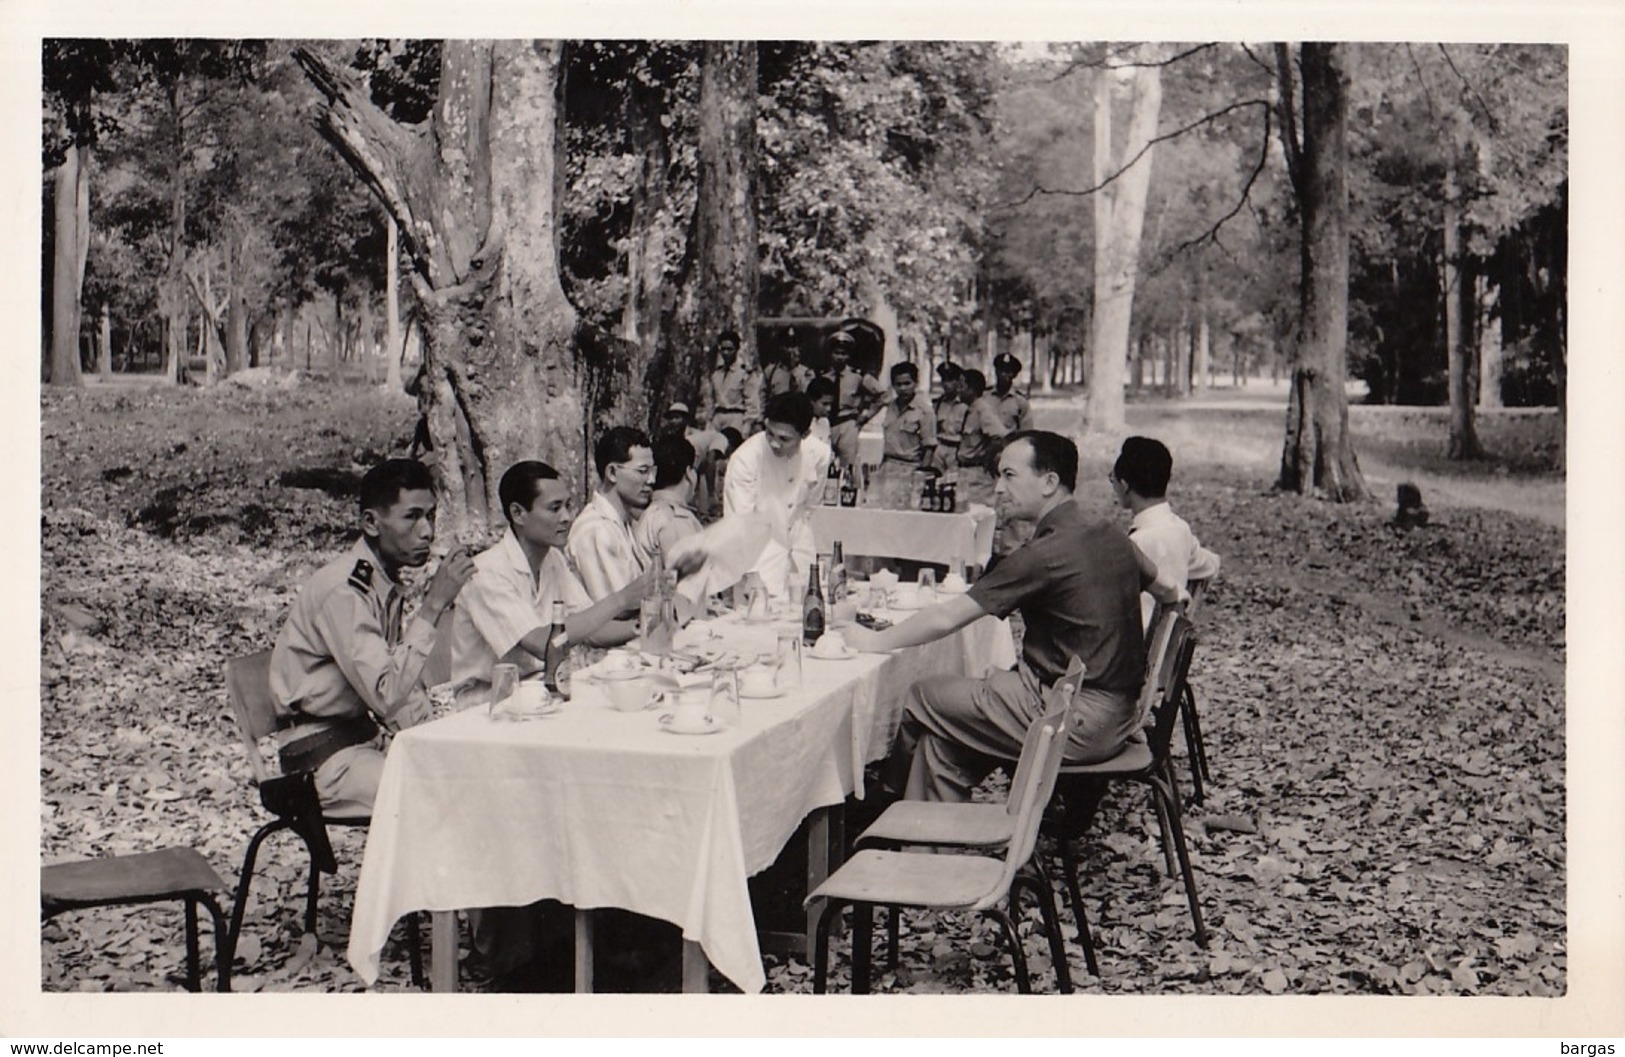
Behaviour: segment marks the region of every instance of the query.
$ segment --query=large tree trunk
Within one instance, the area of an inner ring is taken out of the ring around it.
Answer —
[[[1127,355],[1140,243],[1154,151],[1149,144],[1156,134],[1161,98],[1160,66],[1148,65],[1136,70],[1130,122],[1122,153],[1114,158],[1111,148],[1110,115],[1110,72],[1103,69],[1096,86],[1094,167],[1097,185],[1138,155],[1136,162],[1106,189],[1096,192],[1094,306],[1090,347],[1093,360],[1092,381],[1086,397],[1085,424],[1089,431],[1115,433],[1124,429],[1123,365]]]
[[[384,295],[386,318],[385,346],[386,368],[385,386],[390,392],[399,393],[403,390],[401,370],[402,349],[398,303],[398,262],[399,258],[398,227],[393,216],[386,211],[386,281]]]
[[[248,365],[248,313],[245,296],[242,286],[242,269],[235,250],[228,258],[228,280],[226,315],[224,333],[225,369],[227,375],[238,373]]]
[[[889,368],[903,358],[899,338],[897,313],[887,299],[885,293],[871,276],[866,275],[860,282],[860,297],[869,310],[867,318],[879,326],[884,336],[880,377],[884,383],[889,380]]]
[[[1454,167],[1445,176],[1443,216],[1443,291],[1446,327],[1448,386],[1450,417],[1447,445],[1447,458],[1457,460],[1479,458],[1482,454],[1474,420],[1474,360],[1464,307],[1469,313],[1477,310],[1472,283],[1462,265],[1461,223]]]
[[[700,381],[710,369],[709,352],[712,341],[721,330],[736,330],[741,337],[740,362],[753,369],[759,362],[755,331],[759,267],[755,203],[756,165],[757,48],[755,42],[706,41],[703,47],[700,81],[697,196],[685,268],[667,346],[651,368],[652,390],[663,402],[675,399],[698,400]]]
[[[1477,320],[1474,328],[1478,335],[1478,357],[1480,376],[1478,391],[1478,405],[1480,409],[1501,407],[1502,351],[1501,322],[1496,312],[1498,289],[1483,275],[1475,277]]]
[[[560,46],[556,41],[451,41],[443,47],[439,96],[430,119],[422,128],[397,125],[372,103],[361,80],[304,48],[294,55],[325,98],[319,127],[394,214],[412,259],[424,342],[426,405],[443,526],[457,539],[482,540],[503,521],[496,491],[502,471],[519,459],[545,459],[578,486],[586,484],[587,374],[602,349],[578,349],[578,320],[560,284],[556,231]]]
[[[666,129],[662,126],[662,93],[639,78],[634,78],[627,95],[626,116],[638,167],[632,192],[632,206],[627,265],[628,291],[622,314],[621,336],[647,350],[659,350],[663,344],[663,320],[674,308],[666,275],[667,247],[675,232],[668,197],[669,154]]]
[[[1341,502],[1368,497],[1368,492],[1349,437],[1346,380],[1349,245],[1347,222],[1346,148],[1346,75],[1342,67],[1342,44],[1308,43],[1301,46],[1303,81],[1303,141],[1292,168],[1299,198],[1301,231],[1299,324],[1292,369],[1288,416],[1278,487],[1301,493],[1312,491]],[[1283,77],[1290,78],[1288,49],[1283,44],[1278,52]],[[1284,104],[1290,109],[1292,95],[1285,92]]]
[[[70,145],[55,175],[53,200],[54,230],[53,238],[52,317],[50,340],[50,384],[60,386],[77,386],[81,384],[80,342],[83,278],[88,254],[89,218],[88,148]]]

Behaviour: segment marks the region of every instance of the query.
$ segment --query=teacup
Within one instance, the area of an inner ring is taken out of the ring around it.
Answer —
[[[744,669],[740,674],[740,690],[745,695],[758,697],[773,694],[777,689],[776,674],[773,668],[765,665],[756,665]]]
[[[533,680],[521,681],[515,692],[513,702],[519,711],[533,711],[544,707],[548,702],[548,691],[540,679]]]
[[[670,696],[675,698],[670,725],[676,729],[692,731],[705,729],[713,723],[711,712],[709,687],[683,688]]]
[[[625,712],[639,711],[647,706],[651,687],[648,680],[640,671],[610,671],[600,674],[599,680],[605,688],[615,710]]]

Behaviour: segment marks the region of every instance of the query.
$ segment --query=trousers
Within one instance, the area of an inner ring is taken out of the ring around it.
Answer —
[[[1023,664],[1012,670],[996,671],[981,679],[946,676],[929,677],[915,682],[908,692],[896,742],[885,767],[884,780],[889,789],[909,799],[963,802],[996,765],[1018,758],[1029,726],[1043,713],[1043,687],[1035,675]],[[1082,687],[1074,697],[1073,726],[1063,758],[1068,763],[1101,762],[1117,754],[1138,728],[1136,694]]]
[[[319,766],[314,773],[315,786],[325,816],[335,818],[362,818],[371,816],[386,755],[379,747],[379,740],[347,747],[337,751]]]

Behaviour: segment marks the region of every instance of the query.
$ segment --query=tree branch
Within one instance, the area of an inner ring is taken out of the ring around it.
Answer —
[[[1111,70],[1156,67],[1166,67],[1191,56],[1217,46],[1217,42],[1208,42],[1194,46],[1165,59],[1148,61],[1134,61],[1115,63],[1111,60],[1117,55],[1126,54],[1139,47],[1138,43],[1126,45],[1115,52],[1109,52],[1099,60],[1071,60],[1063,70],[1039,83],[1054,83],[1071,74],[1080,70],[1107,69]]]
[[[1265,124],[1256,162],[1234,206],[1202,233],[1175,246],[1165,255],[1165,261],[1169,264],[1180,254],[1206,241],[1218,244],[1217,233],[1227,222],[1237,216],[1250,200],[1250,193],[1267,164],[1271,128],[1268,104],[1263,104]]]
[[[996,203],[989,206],[989,211],[1002,211],[1016,208],[1029,202],[1039,195],[1089,196],[1106,188],[1129,171],[1156,144],[1179,137],[1239,109],[1261,107],[1266,113],[1266,130],[1268,126],[1268,102],[1260,99],[1250,99],[1236,102],[1209,113],[1182,127],[1156,136],[1147,141],[1134,156],[1096,185],[1081,189],[1047,188],[1037,184],[1024,196],[1004,203]]]
[[[1499,134],[1499,125],[1494,114],[1485,101],[1474,84],[1468,80],[1455,63],[1444,43],[1440,42],[1436,45],[1451,69],[1477,102],[1488,123],[1489,129],[1493,136]]]

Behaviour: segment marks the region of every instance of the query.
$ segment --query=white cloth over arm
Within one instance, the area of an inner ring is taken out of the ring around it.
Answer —
[[[724,517],[696,534],[686,537],[675,544],[670,553],[671,562],[678,565],[688,554],[698,551],[704,555],[704,562],[698,571],[684,578],[678,585],[679,593],[696,603],[707,596],[729,589],[758,563],[771,534],[768,518],[754,511]]]
[[[769,592],[775,595],[782,593],[790,561],[794,561],[799,576],[809,570],[817,549],[809,518],[810,509],[819,501],[831,454],[829,446],[810,436],[803,440],[795,457],[783,460],[773,455],[764,432],[751,436],[731,457],[724,492],[724,517],[752,512],[765,516],[770,536],[753,568],[761,576]]]

